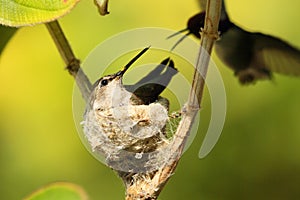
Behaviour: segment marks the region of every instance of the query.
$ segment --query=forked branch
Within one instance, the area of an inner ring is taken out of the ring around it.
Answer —
[[[205,79],[210,59],[211,51],[215,42],[218,37],[218,26],[221,12],[222,0],[207,0],[206,15],[204,27],[201,33],[201,44],[198,58],[195,70],[192,86],[187,104],[182,109],[182,118],[172,141],[169,145],[169,151],[168,155],[171,155],[167,162],[156,171],[147,173],[128,173],[118,172],[119,176],[123,179],[126,187],[126,200],[155,200],[158,196],[169,179],[174,172],[179,161],[188,136],[195,117],[200,108],[203,95],[203,91],[205,83]],[[67,66],[67,69],[71,75],[75,78],[77,84],[85,100],[87,101],[91,90],[91,84],[85,74],[80,69],[80,62],[75,56],[66,38],[57,21],[46,24],[46,25],[61,55]]]

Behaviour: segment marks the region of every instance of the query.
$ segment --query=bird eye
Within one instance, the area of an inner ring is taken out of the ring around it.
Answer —
[[[106,86],[108,84],[108,80],[105,79],[101,81],[101,86]]]

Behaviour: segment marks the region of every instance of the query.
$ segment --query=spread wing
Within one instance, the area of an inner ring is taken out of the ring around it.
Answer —
[[[254,64],[256,65],[277,73],[288,75],[300,76],[300,50],[277,38],[259,33],[253,34],[255,42],[254,46],[255,56]]]
[[[171,80],[174,75],[178,72],[176,68],[174,67],[174,63],[172,59],[168,58],[167,58],[161,62],[156,68],[144,77],[138,82],[134,85],[125,85],[126,90],[132,92],[146,104],[149,104],[158,100],[158,96],[163,92]]]

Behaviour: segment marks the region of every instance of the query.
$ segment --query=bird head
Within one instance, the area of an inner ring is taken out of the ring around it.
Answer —
[[[123,76],[132,64],[150,48],[151,47],[148,47],[144,49],[132,59],[127,63],[123,69],[114,74],[108,75],[103,77],[96,81],[93,87],[93,90],[90,99],[90,106],[94,108],[95,109],[99,109],[112,106],[111,105],[113,99],[116,104],[115,99],[119,99],[116,101],[121,102],[123,97],[129,95],[128,92],[123,85],[122,80]]]

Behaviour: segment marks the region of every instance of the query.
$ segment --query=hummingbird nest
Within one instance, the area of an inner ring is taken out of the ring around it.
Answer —
[[[97,82],[96,86],[91,95],[84,118],[83,127],[86,138],[93,152],[104,157],[107,165],[112,168],[119,171],[134,172],[154,171],[168,161],[168,156],[165,155],[168,151],[168,141],[166,131],[171,129],[167,125],[169,120],[168,111],[168,100],[164,98],[160,97],[155,102],[145,105],[136,97],[134,93],[127,91],[123,85],[120,78],[116,78],[114,74],[101,79]]]
[[[122,82],[122,77],[132,63],[145,52],[150,48],[148,47],[143,50],[126,65],[124,69],[114,74],[105,76],[97,81],[91,94],[84,117],[83,126],[85,136],[91,149],[94,153],[103,157],[107,165],[117,171],[138,173],[143,172],[150,172],[158,169],[170,160],[168,155],[169,149],[169,137],[175,132],[169,122],[174,123],[174,120],[169,120],[168,110],[169,104],[168,100],[159,96],[171,79],[177,72],[174,66],[174,62],[169,58],[164,60],[152,71],[147,76],[143,78],[133,87],[124,86]],[[153,77],[157,82],[150,82]],[[173,133],[167,133],[168,131]]]
[[[152,103],[148,105],[122,105],[117,107],[100,110],[90,110],[86,112],[85,119],[83,123],[85,135],[93,152],[104,156],[106,164],[112,168],[121,171],[137,172],[144,171],[150,171],[154,170],[166,161],[166,155],[162,152],[166,152],[167,148],[168,140],[166,136],[166,125],[169,120],[168,111],[164,106],[159,103]],[[129,93],[127,94],[131,96],[133,94]]]

